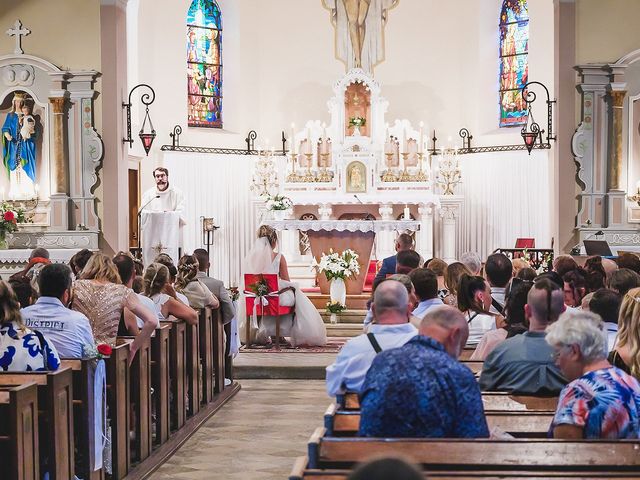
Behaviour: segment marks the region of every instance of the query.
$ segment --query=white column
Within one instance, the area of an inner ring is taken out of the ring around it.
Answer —
[[[449,204],[447,205],[443,205],[439,211],[439,215],[441,220],[441,238],[440,236],[441,254],[442,258],[446,263],[451,263],[457,260],[457,221],[460,211],[460,206],[456,204]]]
[[[433,226],[434,219],[433,216],[433,206],[431,205],[420,204],[418,207],[420,225],[420,229],[416,236],[417,236],[416,249],[421,254],[424,259],[429,259],[434,257]]]
[[[376,234],[376,259],[381,260],[395,254],[394,243],[396,232],[390,231],[381,231]],[[382,221],[388,221],[393,220],[393,206],[390,204],[381,204],[379,207],[379,213]]]

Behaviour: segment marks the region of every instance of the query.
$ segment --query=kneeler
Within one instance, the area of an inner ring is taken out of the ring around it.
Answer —
[[[294,287],[290,286],[278,291],[278,278],[277,274],[244,274],[244,281],[245,287],[244,291],[246,306],[246,347],[250,348],[252,344],[251,327],[251,319],[255,314],[258,326],[262,316],[274,316],[276,324],[276,349],[280,350],[280,322],[281,316],[290,314],[295,316],[295,306],[281,306],[279,299],[281,294],[289,290],[295,292]]]

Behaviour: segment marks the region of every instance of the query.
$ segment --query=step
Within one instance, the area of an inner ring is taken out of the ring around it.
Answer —
[[[367,303],[370,298],[370,292],[358,295],[347,295],[346,302],[347,308],[351,310],[367,310]],[[319,311],[323,311],[326,307],[326,305],[330,300],[330,296],[327,294],[316,293],[310,292],[306,293],[307,297],[311,300],[314,305]]]
[[[354,337],[359,335],[363,333],[363,324],[354,324],[344,323],[330,324],[325,323],[326,328],[328,336],[339,337]]]
[[[337,323],[348,324],[358,324],[362,327],[364,319],[366,315],[367,311],[365,310],[345,310],[342,312],[337,314]],[[318,310],[321,316],[326,324],[330,324],[330,318],[331,314],[325,310]]]

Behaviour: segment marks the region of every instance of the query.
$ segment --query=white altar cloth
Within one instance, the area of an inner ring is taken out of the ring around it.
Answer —
[[[425,205],[435,207],[440,207],[440,200],[438,195],[434,195],[432,192],[423,190],[386,190],[384,191],[378,191],[374,194],[342,194],[331,191],[309,191],[301,192],[287,191],[286,194],[292,201],[294,205],[315,205],[324,204],[339,205],[366,204],[370,205],[387,204]],[[396,189],[402,184],[395,184]],[[327,200],[322,200],[323,196]]]
[[[412,220],[399,220],[395,221],[375,220],[283,220],[279,221],[274,220],[264,222],[278,231],[283,230],[318,231],[322,230],[329,231],[371,232],[394,231],[416,231],[420,229],[420,222]]]

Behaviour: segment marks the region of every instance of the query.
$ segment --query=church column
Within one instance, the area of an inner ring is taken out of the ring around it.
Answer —
[[[448,263],[456,262],[456,245],[457,241],[456,228],[456,220],[459,214],[459,208],[455,205],[448,205],[442,207],[439,212],[442,224],[441,235],[441,251],[442,259]]]
[[[422,255],[424,259],[428,259],[433,258],[433,206],[429,205],[421,204],[418,207],[420,229],[417,233],[417,241],[416,250]]]
[[[68,184],[67,180],[68,174],[65,158],[64,139],[64,125],[65,105],[66,99],[63,97],[57,97],[53,98],[48,98],[53,112],[53,132],[54,132],[52,172],[52,194],[67,194],[68,190]]]
[[[392,231],[381,231],[376,234],[376,257],[379,261],[394,254],[394,243],[396,232]],[[381,204],[379,207],[379,212],[382,221],[389,221],[393,220],[393,206],[390,204]]]
[[[624,101],[627,91],[610,91],[609,95],[611,99],[612,115],[611,144],[610,145],[608,159],[608,190],[624,190],[622,183],[622,143],[623,115]]]

